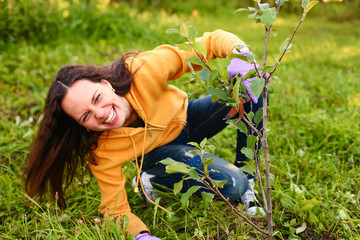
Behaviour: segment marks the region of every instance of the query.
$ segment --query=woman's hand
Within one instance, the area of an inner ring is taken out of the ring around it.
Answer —
[[[136,240],[162,240],[156,237],[151,236],[149,233],[142,233],[144,234],[140,234],[136,236]]]
[[[227,69],[229,73],[230,79],[236,75],[237,73],[241,77],[245,77],[246,73],[255,68],[255,65],[241,59],[236,58],[232,58],[231,62]],[[252,100],[256,105],[258,101],[258,98],[253,95],[250,89],[250,85],[251,81],[255,78],[249,78],[244,81],[243,80],[243,84],[246,88]],[[241,52],[238,52],[235,47],[232,51],[236,54],[245,56],[252,52],[246,47],[241,49]],[[255,60],[254,64],[255,62],[256,67],[259,67]]]

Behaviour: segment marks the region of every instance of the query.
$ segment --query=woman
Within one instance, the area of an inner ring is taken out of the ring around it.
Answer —
[[[154,239],[143,222],[131,212],[124,187],[126,180],[121,169],[123,164],[130,160],[139,159],[138,172],[143,171],[141,179],[147,190],[158,184],[170,188],[182,178],[177,174],[166,174],[164,166],[159,161],[168,157],[200,169],[202,164],[198,155],[191,153],[192,148],[186,144],[191,141],[199,142],[205,137],[211,137],[227,126],[223,119],[230,109],[216,102],[212,102],[210,96],[188,102],[187,94],[175,87],[167,84],[168,81],[177,79],[190,69],[185,59],[195,55],[194,53],[183,51],[169,45],[162,45],[153,50],[137,55],[126,54],[110,66],[65,66],[58,73],[48,92],[44,114],[39,130],[25,167],[26,180],[25,187],[30,197],[38,196],[40,200],[49,189],[51,197],[56,199],[61,210],[66,208],[63,184],[69,185],[80,165],[84,165],[88,160],[90,170],[96,176],[101,193],[101,203],[99,208],[102,213],[116,216],[127,215],[130,219],[126,232],[134,234],[139,239]],[[253,181],[249,182],[247,177],[237,167],[218,157],[212,156],[215,160],[208,168],[216,170],[211,172],[213,179],[228,180],[221,192],[232,201],[238,201],[242,198],[247,205],[254,202],[254,197],[248,199],[249,195],[254,196]],[[233,34],[218,30],[211,33],[205,33],[198,41],[202,42],[207,50],[206,58],[225,57],[231,54],[237,46],[246,44]],[[238,146],[246,142],[245,136],[238,135]],[[184,183],[184,191],[196,183],[189,181]],[[231,71],[236,71],[236,62]],[[240,150],[237,159],[242,159]],[[248,68],[250,64],[243,62]],[[199,71],[198,66],[193,67]]]

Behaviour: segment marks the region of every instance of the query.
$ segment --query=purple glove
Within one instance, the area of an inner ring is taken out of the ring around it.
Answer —
[[[249,71],[254,69],[254,65],[245,61],[241,59],[236,58],[232,58],[231,62],[227,69],[229,73],[230,79],[239,73],[240,77],[244,77]],[[258,98],[253,95],[250,89],[250,85],[251,81],[255,78],[249,78],[242,82],[243,83],[252,100],[256,105],[258,101]],[[236,54],[245,56],[250,53],[252,53],[249,51],[245,51]],[[260,67],[258,65],[255,60],[256,67]]]
[[[156,237],[151,236],[147,233],[142,233],[144,234],[140,234],[136,236],[136,240],[162,240]]]

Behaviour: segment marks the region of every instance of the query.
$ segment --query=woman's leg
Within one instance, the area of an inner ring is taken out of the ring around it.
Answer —
[[[153,183],[159,184],[172,189],[174,184],[182,179],[183,174],[166,174],[164,165],[157,163],[168,157],[180,162],[187,164],[201,172],[202,170],[200,157],[196,154],[192,152],[193,147],[186,145],[189,142],[201,142],[205,137],[210,138],[227,126],[226,121],[222,119],[227,115],[231,107],[227,107],[220,103],[211,101],[211,95],[198,99],[189,101],[188,112],[187,125],[177,139],[164,146],[155,149],[146,155],[144,161],[143,170],[147,173],[155,176],[152,180]],[[221,191],[227,197],[232,201],[239,200],[242,194],[247,190],[248,184],[244,173],[240,171],[232,164],[216,156],[208,154],[204,157],[211,157],[214,159],[213,163],[209,166],[211,178],[215,180],[227,180],[228,182]],[[190,180],[184,183],[183,192],[194,185],[199,185],[197,181]]]
[[[158,184],[166,187],[170,189],[173,189],[175,183],[179,182],[183,178],[184,174],[176,173],[170,174],[166,173],[165,167],[166,166],[158,162],[169,157],[174,160],[188,165],[194,168],[201,174],[203,170],[200,157],[197,153],[193,152],[194,147],[186,145],[175,145],[169,144],[155,149],[146,155],[144,161],[143,169],[146,173],[154,176],[151,180],[155,187]],[[210,177],[214,180],[227,180],[227,183],[220,190],[223,195],[231,201],[237,201],[241,199],[241,197],[248,188],[248,181],[244,173],[240,171],[237,167],[223,159],[210,154],[205,154],[205,158],[213,158],[213,162],[208,166]],[[186,180],[183,184],[182,192],[186,192],[191,186],[202,186],[205,188],[201,188],[194,194],[200,196],[202,191],[211,192],[210,190],[206,189],[202,183],[194,180]]]

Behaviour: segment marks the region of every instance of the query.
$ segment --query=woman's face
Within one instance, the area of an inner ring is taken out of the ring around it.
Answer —
[[[75,120],[81,125],[88,129],[95,131],[104,131],[118,128],[123,126],[127,126],[127,121],[130,117],[133,110],[131,106],[125,97],[115,94],[111,85],[108,81],[104,80],[98,83],[92,82],[88,80],[78,80],[70,86],[61,103],[61,106],[65,113],[67,114]]]

